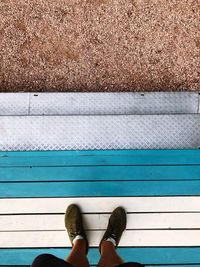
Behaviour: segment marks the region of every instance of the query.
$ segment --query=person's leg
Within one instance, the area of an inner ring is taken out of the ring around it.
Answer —
[[[106,230],[100,243],[99,248],[101,256],[98,266],[101,267],[112,267],[116,265],[122,264],[124,262],[117,253],[116,250],[117,247],[121,238],[122,234],[126,227],[126,214],[125,210],[121,207],[117,207],[112,213],[109,219],[108,225]]]
[[[65,213],[65,226],[67,230],[72,246],[72,250],[70,254],[66,259],[66,263],[67,262],[71,264],[75,267],[89,267],[89,264],[87,258],[88,246],[88,242],[85,230],[83,225],[82,216],[80,209],[77,205],[73,204],[69,205]]]
[[[144,265],[136,262],[124,262],[122,258],[118,255],[114,245],[113,246],[112,242],[107,241],[103,241],[101,245],[101,258],[98,267],[136,267],[144,267]]]
[[[115,247],[112,242],[108,241],[102,241],[101,246],[101,258],[99,262],[99,267],[110,267],[124,263],[123,259],[121,259],[119,255],[117,253]]]
[[[89,267],[89,263],[86,256],[86,242],[83,238],[82,240],[80,239],[75,241],[71,252],[69,256],[66,258],[66,262],[70,263],[71,264],[75,267]]]

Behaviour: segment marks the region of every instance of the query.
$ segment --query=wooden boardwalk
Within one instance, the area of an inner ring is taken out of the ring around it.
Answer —
[[[66,257],[70,250],[70,244],[64,226],[64,213],[67,206],[72,203],[76,203],[80,205],[84,214],[85,222],[91,248],[89,252],[90,265],[96,265],[99,259],[98,244],[106,227],[108,218],[113,209],[119,205],[124,207],[127,211],[128,220],[127,229],[123,236],[118,250],[120,255],[127,261],[137,261],[150,266],[200,266],[200,150],[110,150],[102,151],[67,151],[21,152],[0,152],[0,266],[28,266],[37,255],[43,253],[52,253],[62,258]]]

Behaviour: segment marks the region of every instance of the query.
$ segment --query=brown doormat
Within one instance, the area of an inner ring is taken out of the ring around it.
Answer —
[[[170,91],[199,90],[200,74],[200,8],[199,1],[193,0],[72,0],[0,0],[0,91],[155,91]]]

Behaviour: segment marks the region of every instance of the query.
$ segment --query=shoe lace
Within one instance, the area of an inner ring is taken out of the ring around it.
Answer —
[[[71,229],[70,234],[74,239],[77,235],[79,235],[82,233],[80,231],[74,232],[73,232]]]

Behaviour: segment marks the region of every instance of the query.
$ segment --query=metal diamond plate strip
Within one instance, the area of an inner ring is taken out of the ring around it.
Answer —
[[[30,114],[34,115],[103,115],[108,114],[112,115],[121,114],[158,114],[181,113],[197,113],[198,107],[198,93],[180,92],[173,93],[157,92],[148,93],[46,93],[30,94]]]
[[[200,113],[200,94],[199,92],[198,103],[198,113]]]
[[[0,93],[0,115],[76,115],[101,115],[132,114],[159,114],[182,113],[180,114],[194,113],[198,113],[198,93],[184,92],[150,92],[148,93]]]
[[[29,93],[0,93],[0,115],[28,115],[29,113]]]
[[[200,114],[193,115],[144,115],[98,116],[10,116],[0,117],[0,150],[6,151],[13,150],[82,150],[105,149],[155,149],[196,148],[200,147]]]

